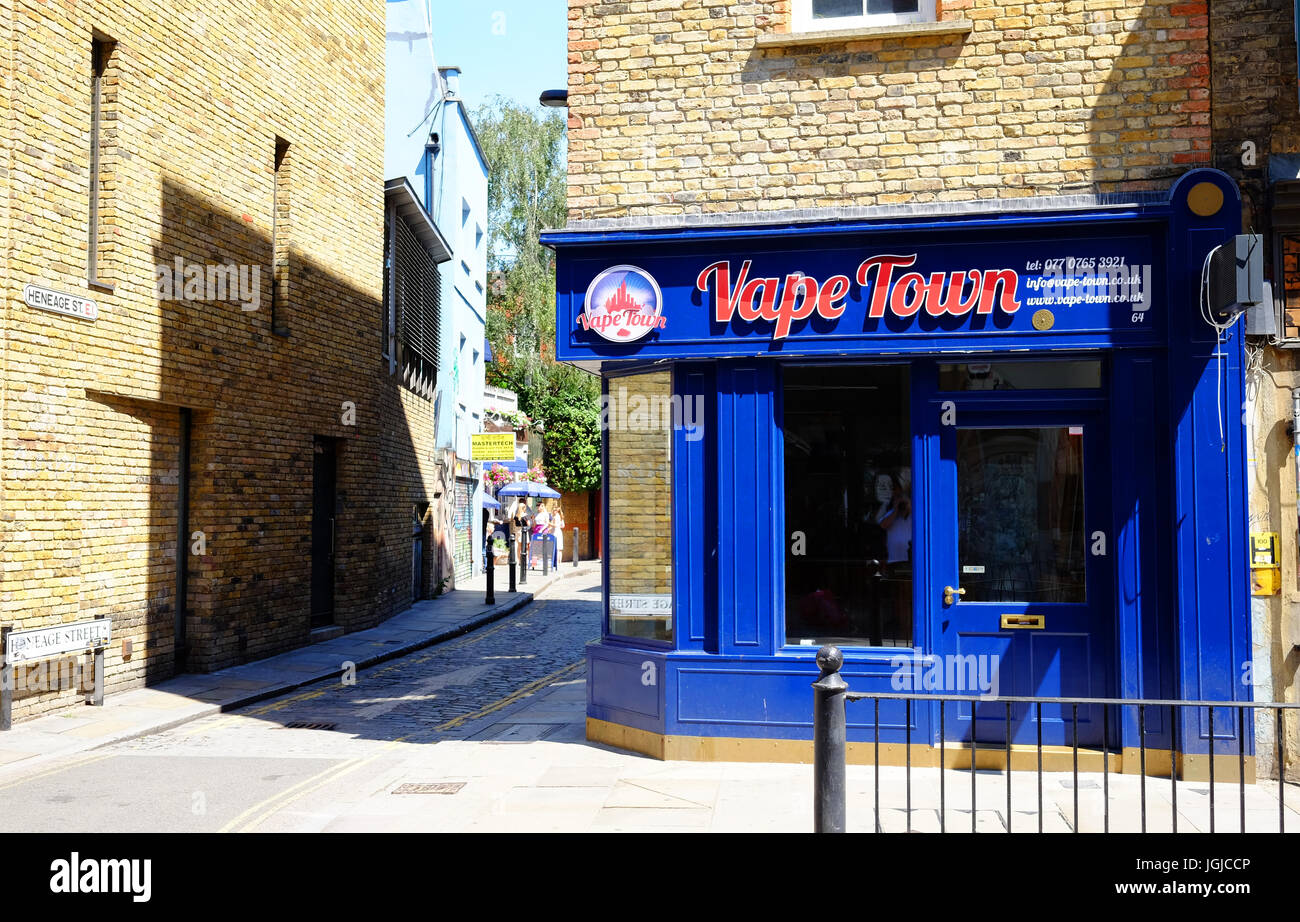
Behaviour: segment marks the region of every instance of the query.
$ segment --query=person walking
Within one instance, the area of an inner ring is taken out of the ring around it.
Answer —
[[[554,513],[552,517],[552,529],[556,539],[553,566],[557,568],[563,559],[565,521],[560,502],[556,500]]]
[[[530,556],[530,568],[533,560],[538,561],[536,565],[540,567],[541,555],[547,552],[545,537],[551,534],[551,516],[549,512],[547,500],[540,500],[537,513],[534,518],[533,537],[535,553]]]

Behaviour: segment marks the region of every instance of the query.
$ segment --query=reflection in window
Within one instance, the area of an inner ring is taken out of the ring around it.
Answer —
[[[822,19],[898,13],[916,13],[919,5],[918,0],[812,0],[813,19]]]
[[[786,642],[817,645],[828,642],[878,646],[912,646],[912,491],[908,368],[904,366],[788,367],[784,373],[784,409]]]
[[[1006,429],[961,429],[957,430],[958,557],[961,586],[967,590],[963,601],[1077,603],[1085,602],[1085,554],[1082,427]]]
[[[671,376],[668,371],[614,378],[610,383],[611,400],[618,399],[620,412],[609,413],[608,443],[610,608],[608,633],[616,635],[663,641],[672,640],[671,485],[671,442],[672,430],[671,399]]]
[[[936,0],[793,0],[791,23],[792,32],[894,25],[912,22],[933,21],[936,17]]]
[[[947,364],[939,364],[939,389],[945,391],[1028,390],[1041,389],[1091,389],[1101,387],[1101,360],[1082,360],[1078,361],[1038,361]]]

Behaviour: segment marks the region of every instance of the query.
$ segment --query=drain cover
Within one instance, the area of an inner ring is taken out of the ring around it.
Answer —
[[[465,782],[441,782],[439,783],[402,783],[390,793],[397,794],[456,794],[465,786]]]
[[[283,729],[296,729],[319,730],[331,731],[336,729],[337,724],[332,722],[292,721],[283,725]]]

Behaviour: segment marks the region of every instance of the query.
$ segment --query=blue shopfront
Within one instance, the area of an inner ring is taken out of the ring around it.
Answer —
[[[1240,700],[1250,649],[1241,330],[1202,310],[1206,254],[1240,230],[1236,187],[1220,172],[1197,169],[1164,191],[1123,197],[1025,200],[1022,207],[869,210],[763,218],[574,225],[543,237],[557,252],[557,357],[602,375],[605,406],[605,621],[602,639],[588,647],[588,737],[667,758],[808,760],[817,648],[833,642],[845,652],[844,677],[855,690],[1091,698]],[[933,706],[879,705],[879,742],[926,745],[1072,743],[1076,723],[1066,709],[950,707],[941,733]],[[1206,710],[1189,709],[1178,727],[1165,711],[1149,716],[1146,745],[1187,754],[1207,751]],[[1137,745],[1135,719],[1101,720],[1102,709],[1084,706],[1077,719],[1079,745],[1119,754]],[[869,708],[849,714],[850,758],[876,740],[876,715]],[[1234,752],[1238,735],[1231,718],[1215,726],[1216,752]]]

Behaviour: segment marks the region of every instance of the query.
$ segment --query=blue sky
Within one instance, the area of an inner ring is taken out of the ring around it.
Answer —
[[[440,66],[455,65],[463,68],[459,90],[471,111],[495,93],[535,107],[539,93],[543,90],[567,87],[567,1],[559,0],[432,0],[434,51]]]

